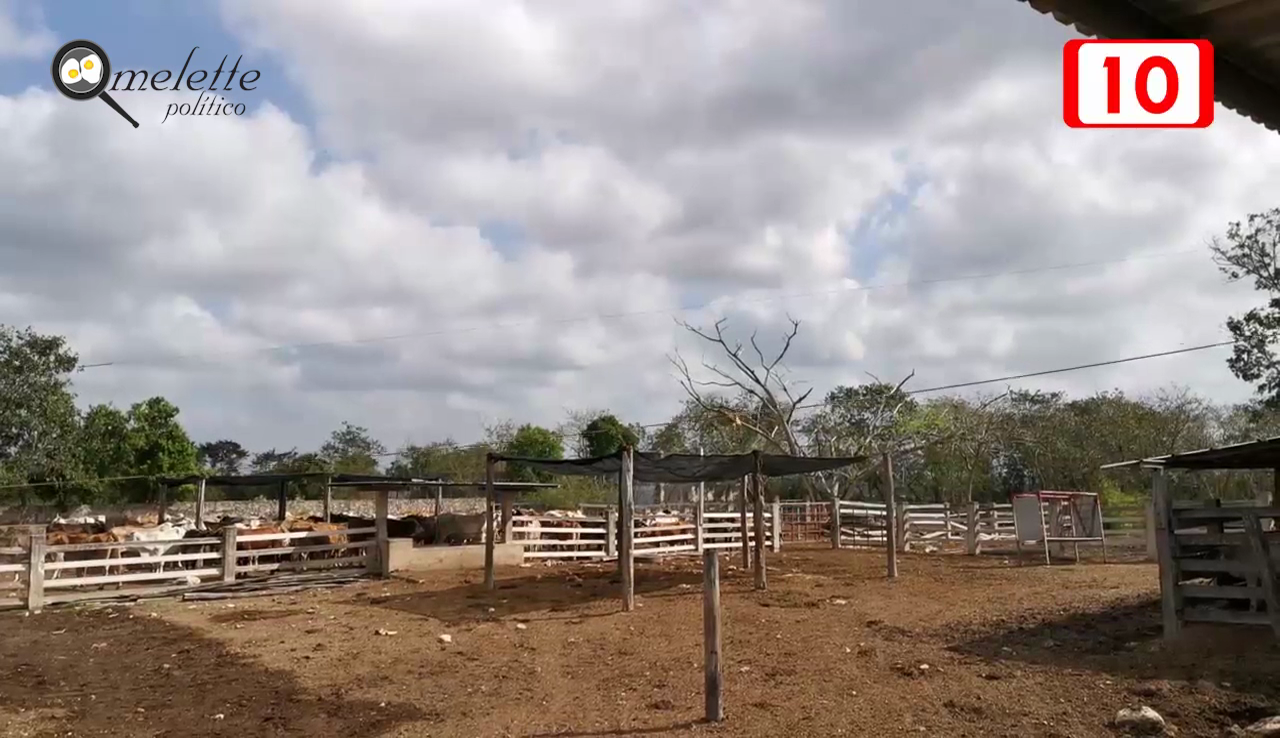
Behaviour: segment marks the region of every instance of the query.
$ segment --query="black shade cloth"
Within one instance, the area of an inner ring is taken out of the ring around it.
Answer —
[[[699,455],[683,454],[663,455],[645,452],[633,452],[633,479],[640,482],[657,483],[684,483],[729,481],[739,479],[755,471],[755,456],[751,453],[731,455]],[[614,455],[602,457],[558,460],[529,458],[494,455],[494,460],[519,463],[537,471],[566,476],[602,476],[619,474],[621,468],[621,455]],[[766,477],[777,477],[833,470],[865,461],[867,457],[797,457],[785,455],[760,454],[761,470]]]
[[[327,479],[336,484],[349,485],[364,483],[396,483],[408,485],[431,485],[432,480],[380,475],[340,474],[332,474],[321,472],[308,472],[304,473],[256,474],[228,476],[214,476],[204,477],[207,485],[223,487],[258,486],[276,485],[288,482],[310,480],[323,481]],[[162,484],[168,486],[176,486],[198,483],[202,477],[195,475],[181,477],[168,477],[157,480]]]

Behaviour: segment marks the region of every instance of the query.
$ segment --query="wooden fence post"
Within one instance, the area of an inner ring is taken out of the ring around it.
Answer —
[[[380,578],[386,578],[390,576],[389,544],[388,525],[387,521],[389,512],[389,491],[385,488],[378,488],[376,492],[375,513],[375,536],[376,568],[373,573]]]
[[[886,524],[887,578],[894,579],[898,576],[897,555],[897,523],[896,519],[897,510],[892,469],[892,461],[890,456],[887,452],[882,455],[882,468],[883,466]]]
[[[634,511],[633,460],[632,449],[628,447],[621,450],[621,464],[619,474],[619,512],[622,530],[619,561],[623,591],[623,610],[629,612],[635,608],[634,593]]]
[[[164,482],[157,480],[156,483],[158,485],[157,496],[158,517],[157,524],[164,524],[167,513],[167,495],[168,487]]]
[[[762,471],[762,456],[756,449],[753,453],[754,469],[752,475],[753,498],[754,570],[754,580],[755,590],[767,590],[767,576],[765,548],[764,490],[765,480]]]
[[[489,590],[496,590],[495,565],[495,527],[494,523],[495,505],[495,461],[491,453],[486,455],[486,479],[485,490],[486,498],[485,559],[485,587]]]
[[[221,578],[224,583],[234,582],[236,578],[236,571],[237,529],[232,525],[227,525],[221,529],[222,543],[222,551]]]
[[[699,554],[703,553],[705,549],[705,517],[703,505],[700,503],[694,508],[695,532],[695,552]]]
[[[279,489],[277,495],[277,521],[285,521],[287,518],[287,494],[288,482],[280,482]]]
[[[1146,502],[1144,510],[1144,532],[1146,556],[1153,561],[1158,559],[1158,554],[1156,540],[1156,535],[1155,512],[1154,500],[1150,499]]]
[[[27,592],[26,603],[27,611],[31,613],[41,613],[44,603],[44,580],[46,548],[46,532],[44,526],[33,526],[30,531],[29,546],[29,555],[27,575]]]
[[[501,501],[502,535],[502,539],[503,543],[510,543],[512,539],[514,521],[513,520],[513,499],[509,493],[505,493],[500,496]]]
[[[323,516],[326,523],[331,522],[332,498],[332,482],[331,477],[326,479],[323,498]]]
[[[742,561],[742,568],[745,570],[750,567],[750,532],[748,512],[749,476],[744,476],[741,481],[739,500],[741,549]]]
[[[966,553],[969,555],[977,555],[979,542],[978,535],[978,504],[971,500],[968,504],[966,519]]]
[[[841,503],[838,497],[833,496],[831,507],[830,521],[831,529],[830,533],[832,548],[838,550],[841,546]]]
[[[1175,531],[1173,523],[1167,485],[1167,479],[1163,469],[1155,469],[1152,475],[1152,498],[1154,510],[1157,556],[1161,589],[1161,604],[1163,632],[1166,639],[1177,637],[1181,628],[1181,598],[1178,590],[1179,574],[1176,568],[1173,549]]]
[[[778,552],[782,545],[783,522],[781,500],[776,498],[772,503],[771,516],[771,548],[773,552]]]
[[[198,530],[205,530],[205,522],[204,522],[206,498],[206,478],[201,478],[198,483],[195,510],[195,523]]]
[[[613,557],[617,555],[618,532],[618,517],[617,510],[611,507],[606,509],[606,529],[605,552],[605,557]]]
[[[897,541],[899,552],[907,552],[909,548],[908,532],[909,528],[909,521],[907,507],[905,502],[899,502],[896,507]]]
[[[704,673],[705,717],[708,722],[718,722],[723,720],[723,680],[721,664],[722,641],[721,632],[721,613],[719,583],[719,565],[716,550],[708,550],[703,553],[704,580],[703,585],[704,647]]]

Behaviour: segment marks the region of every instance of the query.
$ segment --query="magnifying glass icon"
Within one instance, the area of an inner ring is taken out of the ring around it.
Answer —
[[[137,129],[140,125],[114,100],[106,90],[109,85],[110,63],[105,51],[98,45],[86,40],[75,40],[64,45],[55,53],[51,69],[54,85],[64,96],[76,100],[87,100],[97,96]]]

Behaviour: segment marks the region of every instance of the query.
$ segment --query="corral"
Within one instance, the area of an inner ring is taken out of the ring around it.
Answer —
[[[636,568],[636,610],[624,614],[617,599],[616,566],[599,562],[499,568],[496,592],[484,589],[481,572],[431,572],[326,591],[220,603],[153,602],[124,607],[48,610],[39,617],[0,614],[0,734],[40,736],[408,736],[809,735],[1112,736],[1115,711],[1137,700],[1156,708],[1186,736],[1214,736],[1277,711],[1280,663],[1276,650],[1211,626],[1194,626],[1177,646],[1161,641],[1156,566],[1142,562],[1056,567],[1019,566],[1004,556],[903,554],[900,579],[887,581],[881,552],[787,545],[770,557],[770,590],[754,591],[752,577],[728,557],[722,580],[726,722],[714,727],[701,724],[702,698],[700,562],[690,557],[640,561]]]

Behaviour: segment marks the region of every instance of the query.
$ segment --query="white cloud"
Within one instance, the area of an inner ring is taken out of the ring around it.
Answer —
[[[53,34],[44,24],[42,16],[37,6],[28,7],[22,14],[16,0],[0,0],[0,59],[35,59],[51,53],[57,48],[57,41]]]
[[[1251,303],[1248,289],[1224,284],[1200,248],[1231,219],[1271,204],[1264,186],[1280,161],[1280,139],[1224,110],[1209,132],[1076,132],[1061,127],[1056,75],[1064,28],[1016,3],[721,1],[708,3],[640,2],[604,5],[499,3],[227,3],[231,27],[282,61],[317,112],[314,134],[269,104],[242,118],[185,119],[131,129],[107,107],[34,91],[0,99],[0,214],[0,320],[68,333],[88,361],[117,361],[76,378],[86,399],[125,403],[162,392],[179,403],[197,437],[230,436],[259,448],[314,444],[344,418],[371,427],[388,442],[477,437],[482,423],[505,417],[554,424],[569,408],[612,407],[631,421],[661,421],[681,398],[665,356],[679,344],[692,360],[701,352],[669,318],[681,305],[710,303],[680,316],[705,325],[726,314],[735,336],[754,330],[775,346],[792,315],[804,321],[789,368],[822,392],[835,383],[916,373],[919,388],[1217,341],[1225,315]],[[1177,380],[1223,400],[1248,392],[1224,368],[1225,353],[1207,352],[1020,383],[1083,392],[1119,386],[1135,392]],[[901,287],[881,285],[1120,258],[1124,263]],[[119,100],[139,121],[160,120],[166,97],[120,92]],[[514,242],[485,238],[496,223],[516,234]],[[316,164],[320,147],[337,153],[334,163]]]

